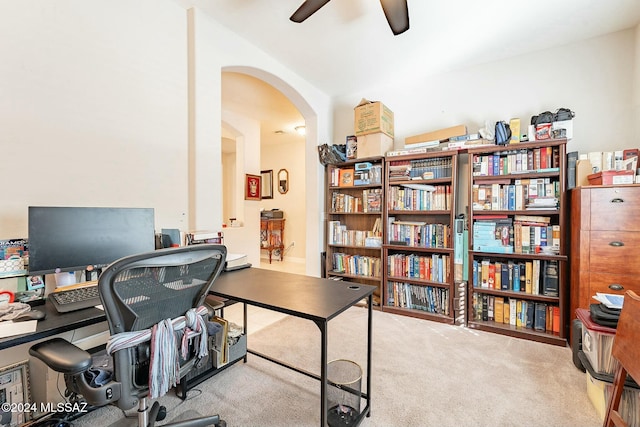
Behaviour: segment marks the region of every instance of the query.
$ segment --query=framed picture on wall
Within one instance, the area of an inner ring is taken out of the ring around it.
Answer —
[[[273,170],[262,170],[261,173],[261,199],[273,199]]]
[[[245,183],[245,200],[261,200],[261,175],[256,175],[246,174]]]

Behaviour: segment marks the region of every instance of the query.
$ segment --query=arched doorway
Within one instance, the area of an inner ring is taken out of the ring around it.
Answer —
[[[227,120],[233,120],[238,113],[239,107],[225,102],[225,75],[240,75],[258,80],[269,87],[290,102],[300,114],[301,119],[294,123],[285,124],[288,128],[282,129],[285,133],[294,132],[294,126],[304,124],[307,132],[297,158],[294,164],[282,164],[280,160],[287,161],[285,155],[293,151],[285,145],[279,147],[273,145],[260,148],[261,156],[268,165],[260,168],[273,170],[274,177],[281,168],[289,169],[290,179],[289,191],[281,197],[274,186],[274,198],[262,201],[263,209],[282,208],[282,205],[288,205],[294,220],[287,223],[287,234],[288,240],[285,244],[285,254],[289,253],[294,259],[301,256],[306,260],[305,273],[311,275],[320,276],[319,250],[322,240],[322,222],[319,217],[323,204],[321,200],[322,175],[317,158],[317,118],[307,102],[289,85],[277,77],[258,69],[249,67],[223,67],[222,90],[223,129],[229,124]],[[253,136],[241,135],[245,150],[255,150],[255,129]],[[242,163],[242,155],[235,158],[239,162],[235,176],[241,178],[246,169]],[[255,100],[247,99],[245,94],[238,94],[234,103],[245,103],[249,104]],[[235,204],[246,203],[236,190]],[[255,205],[249,204],[249,209],[244,213],[248,215]],[[244,117],[250,121],[256,118]],[[249,123],[249,127],[257,125]],[[262,136],[259,139],[269,139]],[[252,155],[247,151],[247,156]],[[279,154],[278,149],[282,150]]]

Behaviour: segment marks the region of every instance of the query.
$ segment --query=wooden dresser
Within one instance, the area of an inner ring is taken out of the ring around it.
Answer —
[[[575,312],[577,308],[589,309],[589,305],[596,302],[592,297],[596,292],[622,294],[629,289],[640,293],[640,218],[640,185],[621,185],[619,186],[588,186],[576,188],[570,191],[571,210],[570,227],[570,311],[572,319],[576,317]]]

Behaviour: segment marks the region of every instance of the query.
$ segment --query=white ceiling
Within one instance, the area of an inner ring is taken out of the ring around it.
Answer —
[[[300,25],[288,19],[304,0],[175,0],[186,7],[196,5],[216,20],[274,57],[328,95],[334,96],[358,92],[363,89],[390,84],[398,78],[401,70],[420,70],[423,75],[438,73],[450,69],[493,61],[569,43],[633,27],[640,22],[640,0],[408,0],[410,30],[395,37],[389,28],[378,0],[332,0]]]
[[[408,0],[410,29],[401,35],[393,36],[378,0],[332,0],[300,25],[288,19],[304,0],[174,0],[186,8],[196,6],[220,23],[263,50],[327,94],[336,96],[359,92],[374,87],[381,87],[403,78],[402,71],[418,70],[424,76],[475,64],[489,62],[566,44],[634,27],[640,23],[640,0]],[[223,73],[222,107],[261,122],[261,143],[266,144],[294,141],[304,142],[304,138],[294,132],[294,127],[303,123],[303,118],[290,101],[274,88],[255,78],[237,73]],[[235,144],[223,130],[223,145],[232,151]]]

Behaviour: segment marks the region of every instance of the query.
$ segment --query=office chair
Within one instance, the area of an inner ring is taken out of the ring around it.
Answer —
[[[626,291],[624,301],[613,342],[612,349],[612,356],[619,362],[614,374],[613,389],[608,404],[604,423],[604,427],[611,427],[615,425],[619,427],[628,425],[619,411],[620,402],[627,374],[631,376],[636,382],[640,381],[640,297],[632,291]]]
[[[224,266],[227,252],[226,247],[221,245],[206,244],[164,249],[125,257],[109,265],[99,277],[98,288],[111,334],[106,353],[112,355],[113,372],[110,379],[108,373],[92,368],[92,358],[89,353],[60,338],[55,338],[32,346],[28,352],[54,370],[64,374],[68,395],[72,401],[81,395],[87,403],[94,406],[114,405],[125,411],[138,405],[138,427],[153,426],[157,418],[162,419],[164,410],[156,401],[150,409],[149,400],[162,395],[182,378],[202,359],[207,347],[206,330],[210,312],[202,305],[212,284]],[[227,425],[217,414],[171,425],[188,426]],[[162,351],[153,351],[154,346]],[[183,340],[184,335],[192,338]],[[97,373],[100,381],[95,382]]]

